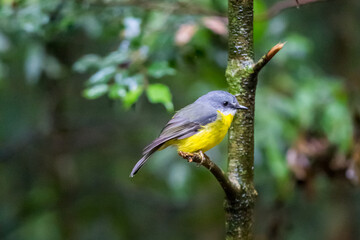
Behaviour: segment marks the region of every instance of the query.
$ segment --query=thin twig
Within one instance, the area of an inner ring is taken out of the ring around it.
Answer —
[[[217,12],[213,10],[200,7],[196,5],[183,2],[175,2],[169,3],[161,1],[156,1],[152,2],[147,0],[137,0],[115,1],[107,1],[107,2],[99,0],[99,1],[90,2],[89,4],[92,6],[107,7],[137,7],[141,8],[145,10],[149,10],[165,12],[170,12],[177,15],[190,15],[213,16],[217,16],[222,17],[226,16],[226,13]]]
[[[286,42],[282,43],[279,43],[275,45],[275,46],[271,48],[269,52],[259,59],[257,63],[255,64],[254,64],[253,68],[254,74],[258,74],[261,69],[274,57],[277,52],[281,50],[286,43]]]
[[[210,159],[206,154],[191,154],[191,157],[187,156],[187,154],[185,153],[180,153],[179,151],[179,155],[190,162],[194,162],[201,165],[210,171],[212,174],[217,180],[223,189],[227,197],[227,199],[231,200],[236,199],[236,197],[239,193],[240,189],[236,188],[237,187],[233,184],[231,182],[222,169],[213,162]]]
[[[211,16],[226,17],[227,14],[223,12],[220,12],[200,7],[193,4],[186,3],[182,2],[173,3],[169,4],[164,2],[153,2],[142,0],[111,1],[106,2],[98,0],[100,1],[92,1],[88,2],[89,5],[95,7],[137,7],[141,8],[145,10],[149,10],[165,12],[170,12],[177,15],[190,15]],[[270,19],[279,14],[283,11],[287,9],[295,7],[299,8],[300,6],[316,2],[327,1],[325,0],[285,0],[275,4],[271,7],[264,13],[255,16],[255,21],[262,21]]]
[[[294,8],[294,7],[298,8],[303,5],[324,1],[327,1],[325,0],[286,0],[275,3],[273,6],[272,6],[264,13],[257,15],[255,18],[256,21],[262,21],[270,19],[281,13],[283,11],[290,8]]]

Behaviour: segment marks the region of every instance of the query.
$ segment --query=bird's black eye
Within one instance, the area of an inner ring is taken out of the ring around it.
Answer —
[[[226,106],[230,103],[228,101],[224,101],[223,104],[223,106]]]

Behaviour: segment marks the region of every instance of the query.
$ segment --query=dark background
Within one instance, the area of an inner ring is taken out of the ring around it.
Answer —
[[[110,239],[223,239],[225,233],[222,189],[206,170],[179,158],[173,148],[155,154],[133,179],[128,177],[133,166],[141,156],[142,148],[154,139],[173,113],[172,109],[180,109],[208,91],[227,88],[224,76],[227,59],[226,1],[216,0],[179,1],[22,0],[2,0],[0,7],[0,240]],[[285,46],[266,67],[260,75],[257,93],[255,132],[255,183],[258,194],[255,215],[255,239],[325,239],[334,240],[360,239],[360,194],[358,186],[360,169],[360,45],[360,1],[326,1],[289,9],[267,19],[265,14],[279,1],[255,0],[255,57],[259,58],[278,42],[287,42]],[[227,140],[208,152],[213,161],[226,169]]]

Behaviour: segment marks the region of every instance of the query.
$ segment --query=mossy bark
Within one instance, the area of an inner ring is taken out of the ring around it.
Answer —
[[[229,133],[228,175],[231,182],[238,189],[238,193],[233,199],[226,198],[225,202],[226,220],[226,240],[239,240],[252,239],[253,212],[256,193],[253,183],[254,161],[254,118],[255,96],[257,78],[253,70],[254,63],[253,42],[253,0],[229,0],[228,12],[229,24],[229,49],[228,66],[226,72],[226,79],[229,85],[229,91],[236,96],[240,104],[249,108],[245,111],[239,111],[236,115]]]

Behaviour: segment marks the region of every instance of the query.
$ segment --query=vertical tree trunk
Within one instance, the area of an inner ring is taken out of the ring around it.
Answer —
[[[239,111],[236,115],[229,133],[228,175],[230,180],[239,190],[238,194],[232,199],[226,198],[225,202],[226,220],[226,240],[239,239],[243,240],[252,239],[253,212],[256,193],[253,183],[254,157],[254,117],[255,95],[257,79],[253,69],[254,64],[253,41],[253,0],[229,0],[228,10],[229,26],[229,47],[228,66],[226,72],[226,79],[229,85],[229,91],[236,96],[240,104],[248,107],[247,111]]]
[[[229,132],[229,141],[228,170],[227,175],[214,163],[207,156],[195,155],[191,155],[191,161],[201,165],[208,169],[215,177],[225,192],[226,197],[225,201],[226,223],[226,240],[248,240],[253,239],[252,229],[254,205],[257,194],[253,184],[254,160],[254,122],[255,94],[257,82],[257,76],[259,72],[272,58],[277,52],[281,50],[285,43],[278,43],[266,54],[255,63],[253,49],[253,0],[229,0],[228,12],[229,24],[229,49],[228,66],[226,70],[226,79],[229,85],[229,91],[236,96],[240,104],[249,108],[245,111],[240,111],[236,114]],[[188,159],[186,155],[182,157]]]

